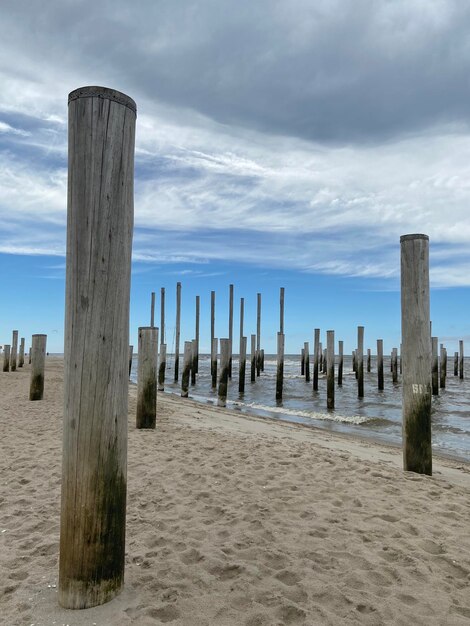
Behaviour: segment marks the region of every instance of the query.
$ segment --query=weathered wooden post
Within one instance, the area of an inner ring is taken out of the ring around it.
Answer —
[[[323,349],[322,370],[322,373],[327,373],[327,348]]]
[[[370,373],[371,371],[371,349],[367,349],[367,372]]]
[[[402,374],[402,342],[400,345],[399,363],[399,372],[401,376]]]
[[[212,385],[212,389],[217,389],[217,366],[218,344],[218,338],[214,337],[212,341],[211,348],[211,367]]]
[[[175,342],[175,352],[174,375],[174,382],[177,382],[179,377],[179,358],[180,336],[181,312],[181,283],[177,281],[176,294],[176,319]]]
[[[281,286],[280,291],[280,333],[284,334],[284,308],[285,288]]]
[[[319,342],[319,371],[320,373],[323,372],[323,353],[322,342]]]
[[[257,293],[257,342],[256,347],[257,353],[256,366],[257,376],[260,377],[261,367],[261,308],[261,293]]]
[[[28,363],[30,366],[31,362],[31,354],[32,350],[30,346],[29,348],[29,352]]]
[[[340,340],[338,346],[339,346],[338,351],[338,386],[342,386],[343,372],[343,347],[344,345],[342,340]]]
[[[229,377],[228,375],[229,371],[230,349],[230,339],[220,339],[220,345],[221,356],[220,359],[220,369],[218,391],[218,399],[217,406],[222,407],[226,406],[228,383]]]
[[[304,376],[305,374],[305,355],[304,348],[302,348],[301,351],[301,376]]]
[[[156,429],[157,382],[158,354],[158,328],[154,327],[140,327],[138,330],[138,365],[137,388],[137,402],[136,425],[136,429]]]
[[[199,349],[200,327],[200,297],[198,294],[196,297],[196,316],[195,335],[195,339],[196,343],[195,348],[195,358],[193,362],[192,368],[194,368],[194,373],[197,374],[199,370],[198,371],[199,359]]]
[[[320,340],[320,329],[315,327],[314,332],[314,350],[313,359],[314,363],[313,370],[313,390],[318,391],[319,364]]]
[[[10,370],[15,372],[17,368],[18,348],[18,330],[13,330],[12,337],[11,351],[10,358]]]
[[[260,361],[261,359],[260,366],[261,372],[264,372],[265,350],[264,352],[264,349],[261,349],[260,354]]]
[[[378,390],[383,391],[384,389],[384,373],[383,350],[383,340],[378,338],[377,343],[377,368],[378,386]]]
[[[229,284],[229,332],[230,350],[228,375],[231,380],[232,374],[232,366],[233,344],[233,306],[234,288],[233,284]]]
[[[429,339],[430,317],[429,278],[429,238],[425,235],[405,235],[400,238],[401,250],[401,296],[403,363],[403,455],[405,470],[432,475],[431,424],[431,343]]]
[[[277,336],[277,363],[276,386],[276,401],[282,401],[283,391],[283,383],[284,361],[284,334],[278,331]]]
[[[214,384],[214,374],[212,369],[214,361],[217,362],[217,354],[214,355],[213,349],[215,336],[215,291],[211,291],[211,350],[211,367],[212,387],[215,388],[217,383]]]
[[[459,377],[460,379],[464,379],[464,344],[463,340],[459,340]]]
[[[447,376],[447,350],[444,346],[443,356],[444,364],[443,363],[443,368],[444,382],[446,382]]]
[[[133,209],[134,152],[136,108],[134,101],[124,94],[102,87],[85,87],[70,93],[69,100],[68,204],[64,362],[64,415],[59,580],[59,602],[64,608],[81,609],[104,603],[120,592],[124,578],[127,450],[129,305]]]
[[[129,378],[131,373],[132,368],[133,352],[133,345],[129,345],[128,361],[129,363]]]
[[[394,383],[398,383],[398,359],[397,355],[398,351],[397,348],[393,348],[392,353],[392,382]]]
[[[244,393],[245,389],[246,365],[247,340],[248,337],[242,336],[240,340],[239,357],[240,361],[239,366],[239,393]]]
[[[32,358],[30,382],[30,390],[29,397],[30,401],[43,400],[44,386],[45,362],[47,334],[34,334],[32,337]]]
[[[256,380],[256,335],[252,333],[251,338],[251,374],[250,379],[253,384]]]
[[[166,352],[167,348],[166,344],[160,344],[160,348],[158,376],[158,383],[157,387],[159,391],[164,391],[165,381],[166,359]]]
[[[431,337],[431,373],[432,391],[432,395],[439,396],[439,368],[438,345],[438,337]]]
[[[196,384],[197,362],[197,343],[195,338],[191,342],[190,366],[191,385],[193,386]]]
[[[445,350],[442,344],[441,343],[440,350],[440,387],[441,389],[445,389],[446,383],[446,369],[445,354]]]
[[[352,359],[352,371],[355,373],[356,381],[358,377],[357,363],[356,356],[356,350],[353,350],[352,353],[351,357]]]
[[[326,359],[327,365],[327,409],[334,409],[335,403],[335,382],[334,378],[335,364],[334,335],[334,330],[327,330],[327,355]]]
[[[150,322],[150,326],[153,327],[155,326],[154,319],[155,321],[155,292],[151,292],[151,311]]]
[[[160,334],[160,345],[165,344],[165,289],[163,286],[161,289],[161,311]]]
[[[7,344],[5,345],[4,346],[4,353],[3,368],[3,372],[9,372],[10,366],[10,359],[11,345]]]
[[[18,367],[23,367],[24,365],[24,359],[25,343],[25,339],[23,336],[20,340],[20,345],[18,359]]]
[[[363,326],[358,326],[357,331],[358,342],[356,358],[357,369],[358,383],[358,397],[363,399],[364,395],[363,357],[364,328]]]
[[[189,388],[189,382],[191,370],[192,344],[193,346],[192,341],[184,341],[184,347],[183,366],[181,384],[181,397],[188,398]]]
[[[458,369],[459,355],[458,351],[456,352],[454,352],[454,376],[458,376]]]
[[[310,369],[309,348],[309,342],[304,342],[304,353],[305,381],[308,382],[310,381]]]

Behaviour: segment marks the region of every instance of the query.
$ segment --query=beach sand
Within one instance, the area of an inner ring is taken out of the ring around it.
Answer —
[[[80,611],[62,610],[57,602],[62,412],[62,360],[48,357],[44,401],[29,402],[29,368],[0,375],[0,623],[7,625],[151,625],[169,623],[175,626],[230,625],[253,626],[348,624],[447,625],[470,624],[470,467],[459,462],[434,458],[434,477],[427,477],[401,471],[401,450],[304,427],[265,420],[161,394],[158,400],[158,422],[156,431],[135,430],[136,388],[130,387],[126,582],[122,593],[106,605]]]

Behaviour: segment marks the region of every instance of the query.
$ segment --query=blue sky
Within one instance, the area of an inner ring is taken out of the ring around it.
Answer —
[[[302,0],[233,3],[226,0],[112,2],[47,2],[40,9],[30,0],[3,1],[0,13],[0,269],[2,288],[0,344],[9,341],[13,327],[28,339],[33,332],[47,332],[50,352],[63,350],[65,240],[67,177],[67,95],[78,86],[98,84],[121,90],[137,101],[135,212],[131,306],[131,343],[136,344],[137,326],[149,324],[150,292],[156,290],[158,319],[160,287],[167,288],[167,343],[172,345],[176,281],[182,281],[182,340],[193,338],[195,294],[201,295],[201,345],[208,350],[210,290],[217,291],[216,335],[227,336],[229,283],[235,284],[235,338],[238,334],[239,297],[246,299],[246,335],[256,331],[256,293],[263,293],[262,343],[267,352],[274,351],[280,286],[286,289],[286,351],[296,353],[317,327],[335,330],[348,352],[355,346],[357,324],[365,325],[365,345],[374,347],[376,338],[384,338],[386,353],[400,343],[399,236],[420,231],[430,236],[431,266],[431,314],[435,333],[454,351],[459,338],[470,339],[470,218],[470,53],[468,45],[470,6],[457,0],[326,0],[313,3]]]

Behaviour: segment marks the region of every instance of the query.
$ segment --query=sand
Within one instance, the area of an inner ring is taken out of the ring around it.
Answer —
[[[160,394],[157,431],[137,431],[134,427],[136,387],[130,387],[126,583],[122,594],[106,605],[82,611],[63,610],[57,604],[58,548],[61,456],[62,360],[47,358],[45,400],[28,402],[29,366],[15,373],[0,373],[0,623],[7,625],[151,625],[169,623],[174,626],[231,625],[252,626],[348,624],[470,624],[470,467],[462,463],[435,459],[435,475],[428,477],[402,472],[400,450],[297,426],[278,423]]]

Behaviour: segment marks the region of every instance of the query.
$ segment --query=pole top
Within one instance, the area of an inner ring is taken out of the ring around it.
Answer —
[[[402,235],[400,238],[400,243],[409,240],[423,239],[424,240],[429,241],[429,236],[424,234],[405,234],[407,235]]]
[[[127,107],[136,114],[136,109],[137,109],[135,101],[124,93],[109,88],[98,86],[84,86],[73,91],[69,94],[68,103],[70,104],[71,102],[80,98],[87,98],[92,97],[111,100]]]

